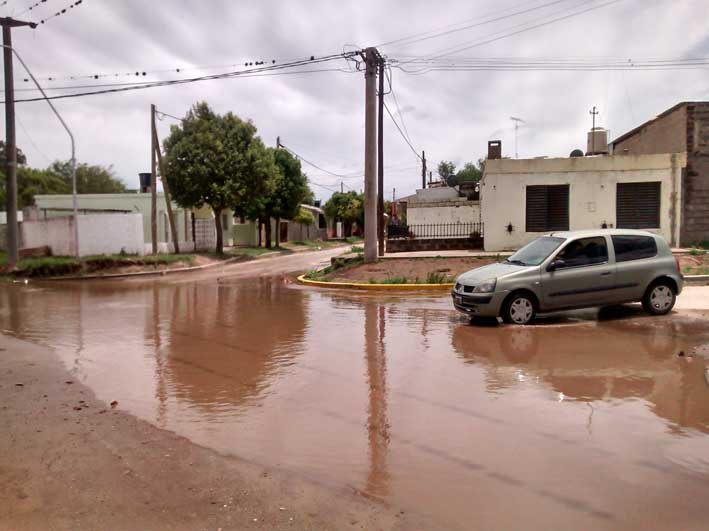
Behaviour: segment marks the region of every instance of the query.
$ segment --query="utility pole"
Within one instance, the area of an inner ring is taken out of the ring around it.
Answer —
[[[376,79],[378,60],[379,55],[376,48],[370,47],[365,50],[365,61],[366,65],[365,76],[365,169],[365,228],[364,263],[374,263],[377,259],[377,181],[376,174],[377,166],[376,162],[377,154],[376,147],[377,129],[376,116],[377,112],[376,103]]]
[[[155,135],[151,135],[151,228],[152,254],[156,255],[158,251],[157,232],[157,186],[156,153],[157,149],[155,140]],[[151,131],[156,131],[155,116],[155,105],[151,103]]]
[[[426,189],[426,181],[427,167],[426,160],[425,151],[422,151],[422,189]]]
[[[341,179],[341,193],[344,193],[344,183]]]
[[[596,121],[596,117],[599,113],[596,106],[594,106],[592,110],[588,112],[592,115],[592,132],[591,130],[592,147],[591,154],[594,155],[596,154],[595,149],[595,135]]]
[[[518,131],[520,123],[526,123],[523,119],[515,117],[510,117],[510,119],[514,122],[515,132],[515,159],[519,159],[518,152]]]
[[[17,158],[15,118],[13,56],[11,30],[14,27],[29,26],[33,28],[37,27],[35,23],[19,21],[8,17],[0,18],[3,35],[3,49],[5,84],[6,141],[5,149],[6,167],[6,187],[7,235],[6,239],[7,253],[7,266],[9,270],[13,270],[18,260],[19,246],[19,239],[17,217]]]
[[[378,250],[378,256],[384,256],[384,186],[383,137],[384,87],[384,69],[385,65],[383,57],[379,56],[379,88],[378,111],[378,155],[377,159],[378,163],[377,210],[377,217],[378,221],[377,228]]]
[[[169,186],[161,152],[160,145],[155,120],[155,116],[156,110],[155,105],[151,105],[153,116],[151,121],[152,125],[152,141],[154,148],[154,158],[157,158],[160,175],[163,185],[165,201],[174,248],[176,254],[180,254],[179,243],[179,239],[174,220],[170,195]],[[156,198],[156,195],[151,196]]]

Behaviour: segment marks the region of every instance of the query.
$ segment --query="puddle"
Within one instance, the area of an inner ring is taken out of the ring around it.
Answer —
[[[0,329],[55,348],[70,371],[106,401],[118,400],[121,408],[218,451],[355,490],[428,517],[440,528],[518,528],[522,517],[530,529],[563,528],[572,520],[578,528],[700,527],[709,512],[699,501],[708,497],[709,389],[705,375],[709,345],[709,322],[688,316],[646,317],[635,307],[550,315],[534,327],[505,327],[489,321],[471,326],[451,310],[448,296],[389,296],[308,290],[279,280],[258,280],[92,284],[25,286],[0,286]]]

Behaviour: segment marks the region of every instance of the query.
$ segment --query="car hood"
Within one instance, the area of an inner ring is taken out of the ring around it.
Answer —
[[[459,276],[456,281],[471,285],[475,285],[486,280],[497,278],[514,273],[530,269],[532,266],[523,266],[505,263],[495,263],[471,270]]]

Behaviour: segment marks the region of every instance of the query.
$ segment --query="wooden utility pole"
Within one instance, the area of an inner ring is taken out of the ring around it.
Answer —
[[[155,137],[151,132],[151,228],[152,254],[156,255],[158,251],[158,247],[157,218],[157,185],[156,154],[157,150],[156,146]],[[155,105],[151,103],[151,131],[156,131],[155,116]]]
[[[374,263],[377,259],[377,194],[376,161],[377,157],[376,146],[377,131],[376,116],[376,79],[378,59],[378,53],[376,48],[370,47],[365,50],[365,61],[366,65],[365,76],[366,85],[365,102],[365,185],[364,193],[365,197],[365,228],[364,263]]]
[[[18,260],[19,246],[19,240],[17,214],[17,158],[15,116],[13,58],[11,28],[16,27],[29,26],[33,28],[37,27],[35,23],[25,22],[6,17],[0,19],[3,35],[3,49],[5,84],[6,141],[5,147],[6,169],[6,213],[7,233],[6,237],[7,255],[7,266],[9,270],[13,270]]]
[[[155,120],[155,105],[151,105],[153,116],[151,121],[152,125],[152,141],[154,148],[154,158],[157,158],[159,170],[163,187],[167,213],[174,247],[174,253],[180,254],[179,243],[179,238],[173,215],[169,186],[167,179],[167,175],[160,148],[159,138],[158,138]],[[154,199],[157,196],[153,195]]]
[[[426,189],[426,180],[427,166],[426,162],[425,151],[422,151],[422,189]]]
[[[383,59],[380,55],[379,60],[379,79],[378,114],[378,155],[377,159],[378,163],[377,212],[377,217],[378,221],[377,228],[378,250],[378,256],[383,257],[385,252],[384,245],[384,226],[385,222],[384,213],[384,186],[383,137],[384,88],[384,70],[385,64]]]

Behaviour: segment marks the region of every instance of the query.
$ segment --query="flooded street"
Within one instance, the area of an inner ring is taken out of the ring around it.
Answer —
[[[709,382],[704,371],[709,362],[709,321],[698,314],[685,313],[650,319],[631,306],[596,316],[592,311],[542,319],[538,326],[520,328],[468,323],[453,311],[448,296],[354,294],[301,288],[282,278],[207,278],[197,280],[9,285],[0,287],[0,331],[55,349],[68,369],[107,403],[117,399],[121,409],[220,453],[294,473],[324,485],[346,487],[420,517],[428,528],[519,528],[532,529],[569,528],[638,529],[699,529],[709,527]]]

